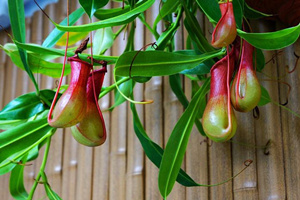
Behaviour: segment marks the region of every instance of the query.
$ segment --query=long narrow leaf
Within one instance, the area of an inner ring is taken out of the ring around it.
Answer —
[[[288,28],[273,32],[261,33],[248,33],[238,29],[237,30],[239,36],[244,39],[257,48],[261,49],[270,50],[275,50],[284,48],[292,44],[299,38],[300,32],[300,24],[297,24],[299,25],[289,28]]]
[[[40,98],[34,93],[29,93],[20,96],[13,100],[4,107],[0,112],[0,120],[10,120],[27,119],[43,111],[48,108],[48,107],[44,105]],[[53,99],[55,92],[51,90],[41,90],[40,93],[50,101]]]
[[[101,8],[107,4],[109,0],[79,0],[79,2],[84,9],[87,14],[90,18],[93,16],[97,9]]]
[[[25,33],[26,33],[25,25],[24,4],[23,0],[9,0],[8,3],[9,13],[11,25],[11,27],[15,40],[21,43],[25,43],[26,41],[26,37]],[[27,73],[29,77],[33,83],[35,87],[37,92],[39,92],[39,89],[35,79],[32,72],[29,67],[27,61],[27,55],[25,50],[19,48],[19,52],[22,62]]]
[[[157,144],[150,139],[144,129],[142,125],[138,115],[134,104],[130,104],[133,116],[134,129],[137,137],[138,137],[147,157],[158,167],[160,166],[161,161],[164,150]],[[188,187],[201,185],[197,183],[188,175],[181,169],[180,170],[177,178],[177,182],[183,185]]]
[[[27,153],[21,160],[20,164],[17,165],[12,171],[10,175],[10,183],[9,181],[10,191],[11,195],[17,200],[26,200],[28,196],[28,194],[24,186],[24,177],[23,177],[25,165],[27,161]]]
[[[155,1],[156,0],[145,0],[140,4],[136,7],[129,11],[120,15],[104,20],[88,24],[75,26],[63,26],[55,23],[54,25],[60,30],[64,31],[75,32],[80,32],[83,30],[87,31],[91,31],[96,30],[102,28],[116,26],[126,24],[132,21],[141,13],[147,10]]]
[[[47,37],[41,46],[49,48],[54,46],[57,42],[63,35],[66,32],[62,31],[61,31],[56,28],[55,28]],[[84,13],[84,9],[83,8],[79,8],[73,12],[69,15],[69,25],[73,25]],[[59,24],[62,25],[67,25],[67,18],[66,18]]]
[[[47,48],[41,46],[36,44],[32,44],[26,43],[28,44],[22,43],[18,43],[20,42],[15,41],[15,44],[19,47],[28,51],[30,51],[37,54],[46,55],[51,55],[64,56],[64,50],[61,49]],[[114,64],[116,61],[118,57],[114,56],[95,55],[93,55],[93,58],[97,60],[105,60],[109,62],[109,64]],[[80,59],[81,59],[88,62],[91,61],[87,58],[91,55],[87,54],[79,54]],[[68,57],[70,57],[74,55],[74,52],[68,51],[67,56]],[[94,63],[95,65],[98,63]]]
[[[160,51],[155,51],[133,52],[127,52],[121,55],[118,60],[116,64],[116,75],[121,76],[129,76],[130,68],[131,63],[133,62],[131,69],[131,76],[142,76],[146,77],[157,76],[162,76],[176,74],[184,70],[193,68],[205,61],[225,54],[224,50],[218,50],[216,51],[196,56],[190,55],[186,55],[175,53]],[[133,63],[134,56],[135,59]]]
[[[159,188],[161,194],[165,199],[171,191],[174,185],[180,169],[186,149],[189,137],[195,120],[199,112],[201,99],[204,98],[206,93],[209,89],[209,78],[194,96],[189,105],[180,118],[174,128],[167,143],[162,159],[160,167],[158,180]]]

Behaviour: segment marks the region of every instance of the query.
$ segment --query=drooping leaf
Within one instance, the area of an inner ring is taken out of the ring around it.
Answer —
[[[267,90],[262,86],[261,87],[261,98],[257,106],[263,106],[271,102],[272,102],[272,100]]]
[[[139,118],[134,104],[131,103],[131,108],[133,116],[134,129],[137,136],[144,150],[147,157],[158,167],[160,166],[161,161],[164,150],[157,144],[150,139],[144,129]],[[183,185],[188,187],[193,186],[199,186],[201,185],[197,183],[188,175],[181,169],[180,170],[177,178],[177,182]]]
[[[166,16],[170,14],[171,14],[176,11],[176,10],[179,5],[179,1],[177,0],[167,0],[162,6],[160,10],[159,9],[159,13],[156,18],[153,24],[153,29],[156,29],[157,25],[159,22],[160,21]]]
[[[45,172],[42,172],[42,175],[41,175],[43,179],[43,180],[45,183],[43,184],[45,188],[46,193],[49,199],[52,200],[62,200],[62,198],[60,198],[58,194],[54,192],[48,182],[47,176],[46,176]]]
[[[189,137],[195,120],[199,112],[201,99],[205,98],[206,93],[209,89],[210,82],[208,78],[207,80],[199,90],[194,96],[191,101],[189,105],[180,118],[174,128],[168,140],[162,159],[159,171],[158,183],[160,192],[165,199],[171,191],[174,185],[180,169],[186,149]]]
[[[172,40],[180,25],[180,21],[183,11],[183,9],[180,9],[178,12],[177,18],[175,22],[174,22],[169,26],[167,30],[162,33],[157,40],[156,45],[157,45],[156,50],[164,50],[166,48],[167,44],[169,44]]]
[[[206,60],[211,59],[218,56],[224,55],[225,52],[222,50],[218,50],[213,52],[195,56],[181,54],[168,52],[158,51],[131,52],[126,52],[120,56],[117,62],[115,67],[116,75],[121,76],[129,76],[130,66],[135,56],[135,59],[132,65],[131,72],[131,76],[143,76],[147,77],[156,76],[162,76],[176,74],[184,70],[193,68],[200,64]],[[139,54],[136,56],[137,52]]]
[[[130,12],[130,7],[129,5],[125,5],[124,8],[120,7],[116,8],[104,9],[98,9],[94,14],[95,17],[100,20],[105,20],[111,18],[116,17],[123,14],[128,12],[129,10]],[[143,2],[139,1],[137,4],[137,6]]]
[[[23,0],[9,0],[8,3],[8,7],[11,25],[12,33],[13,31],[14,40],[19,42],[21,43],[25,43],[26,41],[26,32],[25,23],[24,4]],[[24,68],[28,75],[30,79],[33,83],[35,87],[37,92],[39,91],[38,85],[34,77],[32,72],[29,67],[27,61],[27,53],[23,49],[19,48],[19,52]]]
[[[1,151],[0,158],[0,175],[3,173],[2,168],[4,168],[12,163],[12,161],[18,161],[33,148],[38,145],[42,142],[53,133],[49,132],[55,128],[49,126],[47,122],[47,118],[43,118],[38,120],[30,121],[3,132],[0,135],[0,153]]]
[[[188,107],[189,103],[189,102],[186,97],[182,88],[180,81],[180,77],[177,73],[176,75],[173,75],[169,76],[169,82],[172,90],[178,99],[185,109]],[[202,110],[205,111],[202,109],[200,109],[200,112],[198,116],[195,120],[195,124],[199,132],[203,135],[205,135],[205,133],[202,126],[201,121],[200,123],[199,118],[201,118],[203,114]],[[205,108],[205,103],[202,101],[201,100],[200,105],[204,105]],[[204,98],[203,100],[205,100]]]
[[[271,50],[276,50],[284,48],[292,44],[299,38],[300,32],[300,24],[297,24],[299,25],[290,28],[286,28],[278,31],[273,32],[261,33],[248,33],[238,29],[237,30],[239,36],[244,39],[255,47],[260,49]]]
[[[13,100],[4,107],[0,112],[0,120],[18,120],[27,119],[45,110],[50,108],[44,104],[41,100],[36,94],[37,93],[31,92],[33,93],[28,93],[20,96]],[[51,90],[42,90],[39,92],[51,102],[55,94],[55,92]]]
[[[62,31],[61,31],[56,28],[48,35],[48,36],[45,40],[42,45],[44,47],[50,48],[54,46],[57,42],[63,35],[66,32]],[[83,8],[79,8],[73,12],[69,15],[69,25],[73,25],[84,13],[84,9]],[[62,25],[67,25],[67,18],[66,18],[59,24]]]
[[[87,36],[90,33],[88,32],[69,32],[69,36],[68,45],[71,46],[75,44],[80,41],[84,40]],[[64,33],[61,38],[57,41],[56,45],[60,46],[64,46],[66,45],[67,37],[67,33]]]
[[[19,164],[11,171],[10,178],[9,186],[12,197],[17,200],[26,200],[28,196],[28,194],[24,186],[24,177],[23,177],[25,165],[27,161],[27,154],[20,160],[20,164]]]
[[[269,17],[273,15],[269,14],[266,14],[252,8],[245,2],[244,13],[245,17],[251,19],[256,19],[264,17]]]
[[[91,31],[96,30],[102,28],[116,26],[126,24],[132,21],[141,13],[147,10],[155,1],[156,0],[146,0],[141,3],[142,4],[137,4],[137,6],[127,12],[117,16],[104,20],[92,23],[82,25],[74,26],[63,26],[58,24],[54,24],[59,30],[73,32],[80,32],[83,30],[87,31]]]
[[[93,16],[97,9],[104,7],[108,2],[110,0],[79,0],[79,2],[84,9],[87,14],[90,18]]]
[[[93,53],[96,55],[100,55],[102,54],[113,45],[114,39],[114,34],[111,27],[107,27],[107,28],[100,29],[96,31],[94,38],[93,45]]]
[[[27,52],[28,58],[28,64],[30,68],[33,73],[38,73],[53,77],[55,78],[60,77],[62,68],[62,63],[56,63],[50,62],[42,58],[42,56],[29,52],[28,54]],[[13,46],[9,43],[5,45],[4,46],[4,47],[0,46],[7,54],[11,59],[14,64],[23,70],[25,70],[22,63],[18,50],[16,50],[15,45]],[[68,75],[71,71],[70,66],[69,64],[66,64],[65,71],[64,75]]]
[[[256,65],[256,70],[260,72],[262,71],[265,66],[265,58],[263,53],[261,49],[255,49],[255,52],[253,56],[253,62],[255,67]]]
[[[203,32],[197,19],[194,15],[189,9],[185,8],[185,14],[186,16],[184,20],[184,25],[189,34],[190,37],[200,52],[201,50],[202,54],[204,52],[209,52],[214,51],[214,49],[208,41]],[[212,1],[206,1],[209,2],[214,2]]]
[[[0,130],[6,130],[12,128],[21,124],[27,121],[25,120],[0,120]]]
[[[218,3],[218,1],[214,0],[206,1],[208,0],[196,0],[198,4],[202,10],[206,15],[211,23],[216,24],[219,20],[221,18],[221,14],[220,9]],[[234,13],[235,18],[237,27],[241,28],[243,15],[243,8],[241,4],[240,5],[240,1],[235,0],[233,1],[232,1]]]
[[[37,54],[47,55],[60,56],[64,56],[65,52],[63,49],[46,48],[36,44],[23,43],[19,43],[16,41],[15,40],[15,44],[19,47],[28,51],[30,51]],[[109,61],[109,64],[114,64],[116,61],[118,57],[114,56],[95,55],[93,55],[93,58],[97,60],[104,60]],[[87,58],[91,55],[90,54],[86,54],[82,53],[84,54],[79,54],[79,58],[82,60],[89,62],[91,61]],[[72,57],[74,54],[74,52],[68,50],[67,57]],[[98,63],[94,63],[95,66]]]
[[[221,17],[221,14],[219,6],[217,0],[209,0],[211,1],[203,0],[196,0],[196,1],[202,10],[208,18],[211,23],[216,24]]]

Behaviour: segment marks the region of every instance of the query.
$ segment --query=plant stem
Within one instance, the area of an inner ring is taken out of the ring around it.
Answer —
[[[127,25],[124,25],[114,34],[113,39],[114,40],[118,37],[121,32],[125,29]]]
[[[27,199],[30,200],[32,199],[36,188],[38,184],[38,182],[41,177],[42,173],[44,173],[44,170],[46,165],[49,152],[50,148],[51,140],[52,135],[51,135],[47,138],[46,145],[46,146],[43,159],[40,169],[40,170],[31,189],[31,190]]]
[[[40,100],[44,101],[42,102],[48,105],[50,108],[51,106],[51,102],[47,99],[40,93],[39,92],[38,98],[39,96]]]
[[[146,21],[144,16],[143,15],[139,15],[138,17],[141,21],[148,29],[149,31],[150,29],[150,31],[154,36],[156,40],[159,38],[159,34],[154,30],[152,28]]]
[[[115,89],[117,84],[118,85],[119,85],[131,79],[128,77],[126,77],[121,79],[120,80],[113,84],[105,88],[105,90],[104,90],[100,93],[99,98],[101,98],[111,91]]]

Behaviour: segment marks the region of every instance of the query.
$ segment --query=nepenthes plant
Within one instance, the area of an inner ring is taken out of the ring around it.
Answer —
[[[259,106],[263,106],[271,101],[266,89],[260,85],[256,74],[263,69],[265,63],[262,51],[282,49],[296,42],[300,33],[299,14],[288,18],[284,9],[278,9],[275,16],[263,10],[258,11],[257,4],[242,0],[169,0],[161,1],[158,14],[152,24],[146,21],[145,14],[156,1],[152,0],[139,0],[117,1],[114,8],[107,8],[108,0],[79,0],[81,7],[76,10],[68,12],[67,17],[61,22],[55,22],[43,11],[55,27],[41,45],[26,42],[26,32],[23,0],[8,0],[12,34],[8,33],[12,42],[1,45],[2,49],[18,67],[27,72],[29,78],[35,86],[35,91],[20,96],[8,103],[0,112],[0,176],[11,172],[10,192],[15,199],[32,199],[38,183],[42,181],[49,199],[62,199],[49,186],[47,176],[44,171],[48,156],[51,152],[50,145],[52,137],[59,128],[70,128],[74,139],[82,145],[100,148],[109,136],[98,100],[108,94],[115,93],[114,105],[109,109],[112,113],[114,108],[125,102],[129,102],[133,120],[134,131],[150,161],[159,168],[158,187],[161,195],[165,200],[171,192],[176,181],[185,187],[208,187],[225,183],[199,184],[181,168],[192,128],[194,124],[200,134],[218,143],[227,141],[234,137],[238,124],[234,112],[256,112]],[[172,91],[185,110],[176,123],[164,148],[153,141],[147,134],[136,109],[136,104],[150,104],[152,100],[135,100],[133,92],[136,83],[146,83],[154,77],[169,77]],[[40,150],[45,145],[45,152],[40,170],[30,191],[26,191],[23,181],[23,170],[27,163],[37,158]],[[252,32],[250,20],[256,20],[260,18],[278,18],[287,23],[284,28],[271,32]],[[139,49],[134,49],[134,38],[139,34],[135,29],[138,20],[150,31],[155,41]],[[59,87],[51,90],[41,88],[35,77],[36,72],[54,78],[61,76]],[[120,55],[109,56],[105,54],[115,43],[118,37],[122,37],[123,32],[127,33],[126,48]],[[185,39],[186,47],[182,49],[174,49],[174,37],[180,26],[188,32]],[[215,29],[210,33],[212,40],[208,39],[196,16],[201,12]],[[188,79],[194,86],[190,102],[182,89],[181,77]],[[114,81],[108,86],[102,87],[106,72],[112,72]],[[87,24],[73,25],[86,14],[91,20]],[[70,74],[70,83],[60,90],[62,78]],[[64,63],[56,63],[55,58],[64,58]],[[16,174],[22,176],[17,180],[13,179]],[[253,161],[247,161],[245,168]],[[86,40],[88,34],[91,41]],[[296,2],[294,8],[300,5]],[[61,44],[66,45],[64,50]],[[79,48],[75,47],[80,42]],[[163,31],[157,27],[163,27]]]

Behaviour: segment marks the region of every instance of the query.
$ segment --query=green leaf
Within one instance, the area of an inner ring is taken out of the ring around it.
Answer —
[[[24,8],[24,4],[23,0],[9,0],[8,3],[9,14],[11,26],[14,38],[18,41],[23,43],[26,42],[26,36],[25,19]]]
[[[185,109],[188,107],[189,103],[189,102],[186,97],[182,88],[181,83],[180,77],[177,73],[176,75],[173,75],[169,76],[169,82],[172,90],[178,99]],[[198,116],[195,120],[195,124],[199,132],[203,135],[205,135],[205,133],[203,129],[202,125],[198,118],[201,118],[203,114],[204,109],[200,109],[201,111]],[[204,105],[205,108],[206,103],[204,102],[202,102],[206,100],[204,99],[202,99],[204,100],[199,104]]]
[[[46,48],[36,44],[22,43],[15,41],[15,44],[19,47],[28,51],[30,51],[37,54],[46,55],[60,56],[64,56],[65,52],[65,50],[59,49],[50,48]],[[94,55],[93,54],[93,58],[97,60],[105,60],[109,61],[109,64],[114,64],[116,61],[118,57],[114,56],[113,56]],[[90,56],[90,54],[79,54],[79,58],[85,61],[90,62],[90,60],[86,58]],[[74,54],[74,52],[68,50],[67,57],[72,57]],[[98,63],[94,63],[95,66]]]
[[[94,36],[93,47],[93,52],[95,55],[99,55],[102,54],[113,45],[114,39],[114,34],[111,27],[106,27],[108,28],[105,28],[97,30]]]
[[[186,55],[175,53],[160,51],[154,51],[132,52],[126,52],[120,56],[117,62],[115,67],[116,75],[121,76],[129,76],[130,66],[133,61],[131,71],[131,76],[143,76],[147,77],[156,76],[162,76],[176,74],[184,70],[193,68],[205,61],[211,59],[215,57],[224,55],[225,51],[221,50],[216,51],[196,56]],[[133,62],[134,56],[135,60]]]
[[[160,10],[159,9],[159,13],[156,18],[153,24],[153,29],[156,30],[157,26],[157,25],[162,19],[168,15],[173,13],[174,12],[175,12],[179,5],[179,1],[177,0],[167,0],[162,6]]]
[[[245,2],[244,13],[245,17],[251,19],[258,19],[264,17],[269,17],[273,15],[269,14],[266,14],[256,10],[252,8]]]
[[[272,102],[272,100],[267,90],[262,86],[261,87],[261,98],[257,106],[263,106],[271,102]]]
[[[30,70],[34,73],[38,73],[42,74],[56,78],[60,77],[63,64],[61,63],[55,63],[47,61],[46,60],[42,58],[42,56],[29,52],[27,53],[28,57],[28,64],[30,68]],[[20,56],[17,50],[14,49],[15,45],[13,47],[11,43],[8,43],[4,45],[4,47],[0,46],[7,54],[11,59],[14,64],[23,70],[25,70],[22,63]],[[71,71],[70,65],[66,63],[65,71],[64,75],[68,75]]]
[[[262,71],[265,66],[265,58],[263,53],[261,49],[255,49],[255,51],[253,55],[253,62],[255,67],[256,65],[256,70],[260,72]]]
[[[299,38],[300,32],[300,24],[297,24],[299,25],[289,28],[288,28],[273,32],[261,33],[248,33],[238,29],[237,30],[239,36],[247,41],[255,47],[260,49],[271,50],[276,50],[284,48],[292,44]]]
[[[26,200],[28,196],[28,194],[24,186],[24,178],[23,176],[25,165],[27,161],[27,154],[21,159],[20,164],[19,164],[11,171],[10,178],[9,187],[10,185],[10,192],[13,198],[17,200]]]
[[[211,23],[216,24],[219,20],[221,17],[221,12],[219,7],[218,2],[217,0],[208,0],[210,1],[204,0],[196,0],[196,1],[202,10],[208,18]]]
[[[47,177],[45,173],[46,172],[42,172],[42,175],[41,173],[44,182],[46,182],[42,185],[44,185],[45,189],[47,195],[50,200],[62,200],[58,195],[58,194],[54,192],[48,182]]]
[[[157,144],[150,139],[144,129],[139,118],[134,104],[130,103],[132,104],[130,104],[133,116],[133,123],[135,132],[144,150],[147,157],[158,167],[160,166],[161,161],[164,150]],[[180,170],[177,178],[177,182],[183,185],[188,187],[191,186],[197,186],[201,185],[197,183],[188,175],[181,169]]]
[[[146,0],[141,3],[142,4],[137,4],[137,6],[129,11],[120,15],[104,20],[88,24],[75,26],[63,26],[55,23],[54,25],[60,30],[64,31],[77,32],[81,32],[82,30],[89,31],[97,30],[98,29],[108,27],[117,26],[121,25],[126,24],[132,21],[141,13],[147,10],[155,1],[156,0]]]
[[[56,28],[48,35],[48,36],[45,40],[42,45],[44,47],[50,48],[54,46],[57,42],[63,35],[66,32],[62,31],[61,31]],[[73,25],[84,13],[84,9],[83,8],[79,8],[73,12],[69,15],[69,25]],[[67,25],[67,18],[66,18],[59,24],[62,25]]]
[[[31,93],[25,94],[20,96],[13,100],[4,107],[0,112],[0,120],[12,120],[27,119],[49,108],[48,106],[44,105],[40,98],[36,95],[37,94],[33,92]],[[39,92],[51,102],[55,94],[55,92],[51,90],[42,90]]]
[[[206,93],[209,89],[210,82],[208,78],[204,84],[194,96],[191,101],[189,105],[180,118],[174,128],[172,132],[166,145],[165,151],[163,155],[160,167],[158,180],[159,188],[161,194],[165,199],[171,191],[174,185],[180,169],[186,149],[189,137],[195,120],[199,112],[201,99],[205,98]]]
[[[130,97],[133,92],[133,90],[135,83],[132,79],[129,80],[119,85],[119,88],[120,90],[125,96]],[[109,108],[109,110],[113,110],[116,107],[120,105],[127,100],[118,92],[120,91],[116,91],[115,98],[115,102],[113,106]]]
[[[0,120],[0,130],[6,130],[14,127],[24,123],[25,122],[27,121],[25,120]]]
[[[189,34],[189,35],[192,40],[196,45],[201,52],[209,52],[214,51],[214,49],[208,41],[203,32],[197,19],[194,15],[194,14],[189,11],[191,10],[185,9],[185,13],[186,17],[184,20],[184,25]],[[205,1],[208,2],[214,2],[212,1]]]
[[[108,0],[79,0],[79,2],[84,9],[87,14],[89,17],[90,19],[93,16],[97,9],[104,7],[108,2]]]
[[[89,32],[69,32],[69,34],[68,45],[70,46],[74,45],[80,41],[86,39],[87,35],[88,37]],[[67,33],[64,33],[62,37],[57,41],[56,45],[60,46],[64,46],[64,47],[66,46],[67,38]]]
[[[214,0],[206,1],[208,0],[196,0],[198,4],[202,10],[208,18],[211,23],[216,24],[219,20],[221,18],[221,14],[219,6],[218,1]],[[233,9],[237,27],[241,28],[243,15],[243,8],[240,2],[241,1],[234,0],[232,1],[233,7]]]
[[[12,161],[17,161],[20,159],[32,149],[43,141],[52,134],[51,130],[55,129],[49,126],[47,122],[47,118],[42,119],[36,120],[25,123],[3,132],[0,135],[0,153],[1,151],[0,158],[0,176],[1,174],[1,169],[4,168],[12,163]]]
[[[164,50],[166,48],[167,44],[169,44],[172,40],[180,25],[181,18],[183,11],[183,9],[179,9],[177,16],[176,21],[169,26],[167,30],[162,33],[157,40],[156,45],[157,45],[156,50]]]
[[[116,17],[125,13],[129,12],[131,8],[130,7],[129,5],[125,5],[124,8],[120,7],[116,8],[104,9],[98,9],[94,14],[95,17],[100,20],[105,20],[111,18]],[[140,1],[137,4],[137,6],[141,4],[142,3],[144,2]]]
[[[24,4],[23,0],[9,0],[8,3],[9,16],[10,18],[12,33],[13,31],[14,40],[19,42],[21,43],[25,43],[26,41],[26,30],[25,25]],[[35,79],[28,65],[27,60],[27,55],[25,50],[19,48],[19,52],[24,68],[35,87],[38,93],[39,89]]]

